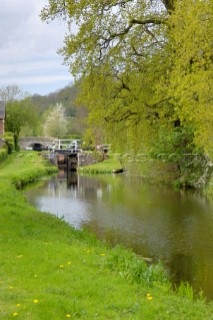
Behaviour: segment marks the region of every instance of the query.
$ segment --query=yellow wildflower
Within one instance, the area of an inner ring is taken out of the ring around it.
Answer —
[[[71,261],[68,261],[67,264],[70,265],[71,265]]]
[[[34,301],[33,301],[35,304],[38,303],[38,299],[34,299]]]
[[[18,303],[15,305],[18,307],[20,307],[20,304]]]
[[[14,312],[13,315],[15,317],[19,314],[16,312]]]
[[[67,318],[71,318],[71,315],[69,314],[66,315]]]
[[[105,256],[106,254],[105,253],[101,253],[100,256]]]

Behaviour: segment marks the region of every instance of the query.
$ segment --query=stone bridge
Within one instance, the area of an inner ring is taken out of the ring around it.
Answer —
[[[19,145],[21,150],[25,150],[27,147],[31,147],[34,143],[38,144],[37,143],[41,144],[45,147],[49,147],[52,146],[53,141],[54,141],[57,139],[53,137],[26,137],[24,138],[20,138],[19,141]]]

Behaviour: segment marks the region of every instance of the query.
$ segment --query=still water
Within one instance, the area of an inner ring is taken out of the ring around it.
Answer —
[[[65,220],[78,229],[84,227],[96,234],[98,238],[103,239],[113,244],[120,243],[133,249],[136,253],[146,257],[163,260],[174,282],[187,281],[198,291],[203,290],[208,299],[213,299],[213,202],[201,196],[185,192],[177,192],[163,188],[158,188],[145,185],[139,180],[133,180],[123,175],[95,177],[81,176],[75,174],[60,172],[58,177],[52,177],[29,190],[25,191],[28,200],[41,211],[49,212]]]

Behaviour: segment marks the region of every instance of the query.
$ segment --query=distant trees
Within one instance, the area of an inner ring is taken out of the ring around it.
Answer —
[[[56,103],[56,104],[52,109],[46,119],[43,125],[43,134],[46,136],[61,137],[65,137],[65,136],[67,132],[67,119],[64,106],[60,103]]]
[[[27,92],[23,92],[20,87],[16,84],[11,84],[13,85],[9,85],[1,86],[0,89],[0,99],[4,101],[9,102],[17,100],[21,100],[29,96]]]

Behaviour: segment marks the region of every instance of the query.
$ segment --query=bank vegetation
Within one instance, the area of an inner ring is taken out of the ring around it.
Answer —
[[[189,284],[182,284],[177,288],[172,288],[171,283],[161,263],[152,264],[150,265],[130,251],[118,246],[111,249],[106,243],[100,242],[92,235],[83,230],[76,230],[62,220],[47,213],[41,213],[29,204],[21,191],[17,189],[37,179],[41,176],[54,171],[37,153],[21,152],[23,153],[13,153],[0,167],[0,301],[0,316],[1,320],[18,319],[46,320],[77,319],[144,319],[148,320],[167,319],[183,319],[212,320],[213,308],[212,302],[207,303],[202,294],[196,296]]]

